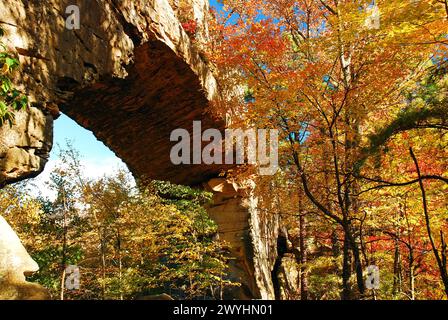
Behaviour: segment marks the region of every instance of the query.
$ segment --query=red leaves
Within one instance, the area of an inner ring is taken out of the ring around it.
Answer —
[[[190,36],[194,36],[196,34],[197,30],[197,22],[194,20],[190,20],[181,24],[186,33]]]

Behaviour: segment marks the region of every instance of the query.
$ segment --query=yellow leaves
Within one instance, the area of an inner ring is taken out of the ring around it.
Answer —
[[[442,3],[433,1],[423,0],[418,1],[383,1],[381,4],[382,8],[385,34],[386,36],[385,41],[392,43],[399,44],[427,46],[436,41],[440,41],[448,28],[448,23],[446,20],[446,15]],[[413,50],[416,48],[409,48]]]
[[[1,69],[0,67],[0,73],[1,75],[5,75],[9,72],[9,68],[8,64],[4,63],[2,67]]]

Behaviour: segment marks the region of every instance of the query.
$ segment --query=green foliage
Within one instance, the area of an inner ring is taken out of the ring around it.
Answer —
[[[64,251],[63,247],[53,239],[50,238],[53,234],[48,234],[47,245],[41,249],[36,248],[31,252],[32,258],[36,261],[40,268],[38,273],[32,275],[27,279],[30,281],[39,283],[48,289],[54,298],[57,296],[60,290],[61,281],[60,276],[64,268],[60,265],[61,257],[65,255],[67,265],[76,265],[83,259],[84,251],[80,245],[75,245],[70,247]],[[45,228],[45,222],[42,221],[41,227]]]
[[[160,181],[153,181],[148,185],[151,187],[163,198],[168,199],[172,199],[176,201],[185,200],[189,200],[195,203],[200,204],[204,204],[211,201],[212,194],[198,190],[185,186],[171,184],[170,182]]]
[[[203,206],[210,201],[211,194],[164,182],[156,181],[136,186],[128,173],[123,171],[95,180],[90,180],[83,175],[79,154],[68,141],[66,148],[61,150],[59,156],[61,160],[50,175],[49,187],[56,193],[54,199],[28,197],[25,185],[6,188],[0,195],[0,205],[9,214],[4,216],[14,223],[30,254],[40,267],[40,271],[29,278],[49,289],[53,298],[76,299],[133,299],[142,295],[167,293],[177,298],[195,299],[199,297],[218,298],[223,289],[236,284],[226,280],[228,257],[224,245],[216,239],[217,226],[208,216]],[[73,291],[64,289],[64,270],[69,265],[78,265],[81,273],[81,289]]]
[[[4,35],[4,31],[0,27],[0,125],[3,125],[7,121],[11,126],[14,119],[14,111],[17,111],[26,108],[28,104],[28,98],[20,93],[14,86],[11,79],[12,74],[19,66],[19,61],[10,53],[8,51],[6,47],[1,40]]]
[[[176,206],[177,209],[185,215],[194,221],[194,227],[197,232],[202,237],[213,235],[217,232],[217,226],[209,217],[203,205],[210,203],[212,198],[212,193],[202,191],[185,186],[171,184],[171,183],[163,181],[152,181],[149,186],[150,189],[162,198],[163,203]]]
[[[106,287],[106,296],[110,298],[129,298],[141,295],[168,293],[173,297],[192,299],[199,297],[217,298],[217,294],[226,287],[236,285],[226,280],[228,258],[222,244],[215,239],[217,226],[208,216],[201,204],[210,200],[210,194],[165,182],[155,181],[145,185],[141,184],[135,192],[123,192],[118,189],[126,183],[114,183],[118,177],[114,177],[93,186],[96,202],[90,206],[95,213],[103,229],[114,230],[110,237],[118,245],[108,246],[108,256],[113,257],[110,267],[107,277],[101,278],[101,285]],[[101,208],[106,201],[109,210],[118,214],[111,217]],[[119,193],[127,195],[117,202]],[[112,197],[116,200],[109,201]]]
[[[445,62],[437,66],[414,88],[404,93],[408,102],[407,107],[399,112],[393,121],[373,134],[369,136],[369,146],[363,150],[364,156],[358,164],[358,168],[362,166],[367,158],[372,155],[378,156],[380,150],[387,151],[386,144],[393,136],[406,131],[425,128],[432,128],[448,130],[448,82],[447,63]]]
[[[342,283],[340,278],[335,269],[335,262],[340,270],[342,264],[341,262],[342,258],[341,256],[336,259],[332,257],[321,256],[308,263],[309,273],[309,291],[312,298],[318,300],[337,300],[340,296],[340,290]]]

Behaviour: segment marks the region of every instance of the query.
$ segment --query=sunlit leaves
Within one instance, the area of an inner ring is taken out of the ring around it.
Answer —
[[[20,110],[26,108],[28,104],[28,98],[25,96],[20,94],[18,90],[14,88],[13,84],[11,80],[13,71],[17,69],[19,65],[19,61],[11,55],[1,41],[1,39],[4,35],[4,31],[0,27],[0,125],[7,121],[11,125],[14,118],[14,111]]]
[[[250,100],[229,99],[226,110],[234,116],[233,123],[240,126],[275,127],[283,132],[279,151],[285,182],[279,186],[294,186],[305,197],[302,204],[307,210],[322,216],[312,222],[312,228],[325,242],[331,234],[322,230],[335,228],[327,219],[330,215],[333,223],[342,220],[344,232],[349,233],[348,223],[356,229],[353,234],[364,255],[362,263],[369,263],[375,259],[386,268],[391,260],[386,254],[393,244],[390,232],[406,233],[406,239],[416,251],[427,249],[427,238],[422,228],[421,199],[415,185],[376,190],[377,182],[361,180],[359,175],[401,182],[416,178],[415,169],[409,155],[409,146],[418,152],[422,170],[427,174],[447,175],[446,116],[443,111],[447,90],[444,77],[435,81],[430,76],[434,70],[446,64],[448,23],[446,9],[441,1],[424,0],[408,1],[328,1],[324,0],[298,1],[286,0],[246,2],[235,0],[225,0],[225,12],[220,12],[217,18],[219,22],[212,30],[215,37],[210,55],[215,64],[220,82],[226,89],[238,87],[249,88]],[[443,222],[446,186],[442,183],[425,182],[428,186],[431,208],[436,232],[448,230]],[[431,267],[431,255],[415,253],[415,263],[431,276],[438,272]],[[290,196],[282,197],[285,191],[281,189],[275,196],[282,199],[282,207],[297,207],[297,199]],[[407,206],[407,224],[394,213],[404,210],[397,207],[397,202]],[[304,181],[308,190],[306,198],[298,181]],[[295,136],[303,135],[304,139],[288,139],[293,132]],[[272,201],[271,191],[263,195]],[[370,252],[365,248],[364,241],[370,245]],[[233,19],[221,20],[233,14]],[[403,201],[403,193],[410,197]],[[382,145],[373,149],[372,144]]]

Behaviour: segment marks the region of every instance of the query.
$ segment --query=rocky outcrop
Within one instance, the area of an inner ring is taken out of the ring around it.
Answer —
[[[216,221],[220,238],[228,244],[233,259],[230,263],[230,273],[233,281],[241,283],[241,288],[230,293],[230,297],[237,297],[241,299],[276,299],[271,275],[277,256],[278,216],[269,216],[262,214],[258,208],[258,199],[253,193],[253,187],[249,182],[247,186],[239,186],[222,178],[211,179],[205,186],[205,189],[214,193],[213,204],[207,209],[212,219]]]
[[[294,255],[295,254],[287,253],[280,259],[280,266],[277,272],[276,277],[276,281],[278,282],[278,286],[279,290],[277,298],[283,300],[294,300],[298,299],[299,295],[299,266]]]
[[[26,282],[25,278],[25,274],[29,274],[38,271],[39,268],[36,262],[30,257],[17,236],[3,217],[0,216],[0,300],[35,300],[44,299],[48,297],[47,291],[39,285]]]
[[[277,241],[279,234],[279,215],[273,211],[269,210],[261,205],[259,196],[255,196],[255,184],[251,183],[249,186],[249,193],[246,199],[250,215],[249,221],[251,233],[251,238],[254,252],[253,259],[255,270],[255,280],[262,299],[276,299],[274,290],[272,272],[274,268],[276,260],[278,254]]]
[[[16,113],[14,122],[11,127],[7,124],[0,127],[0,186],[4,186],[5,183],[19,180],[25,178],[36,176],[42,171],[46,162],[47,162],[52,145],[52,135],[53,117],[34,107]]]

